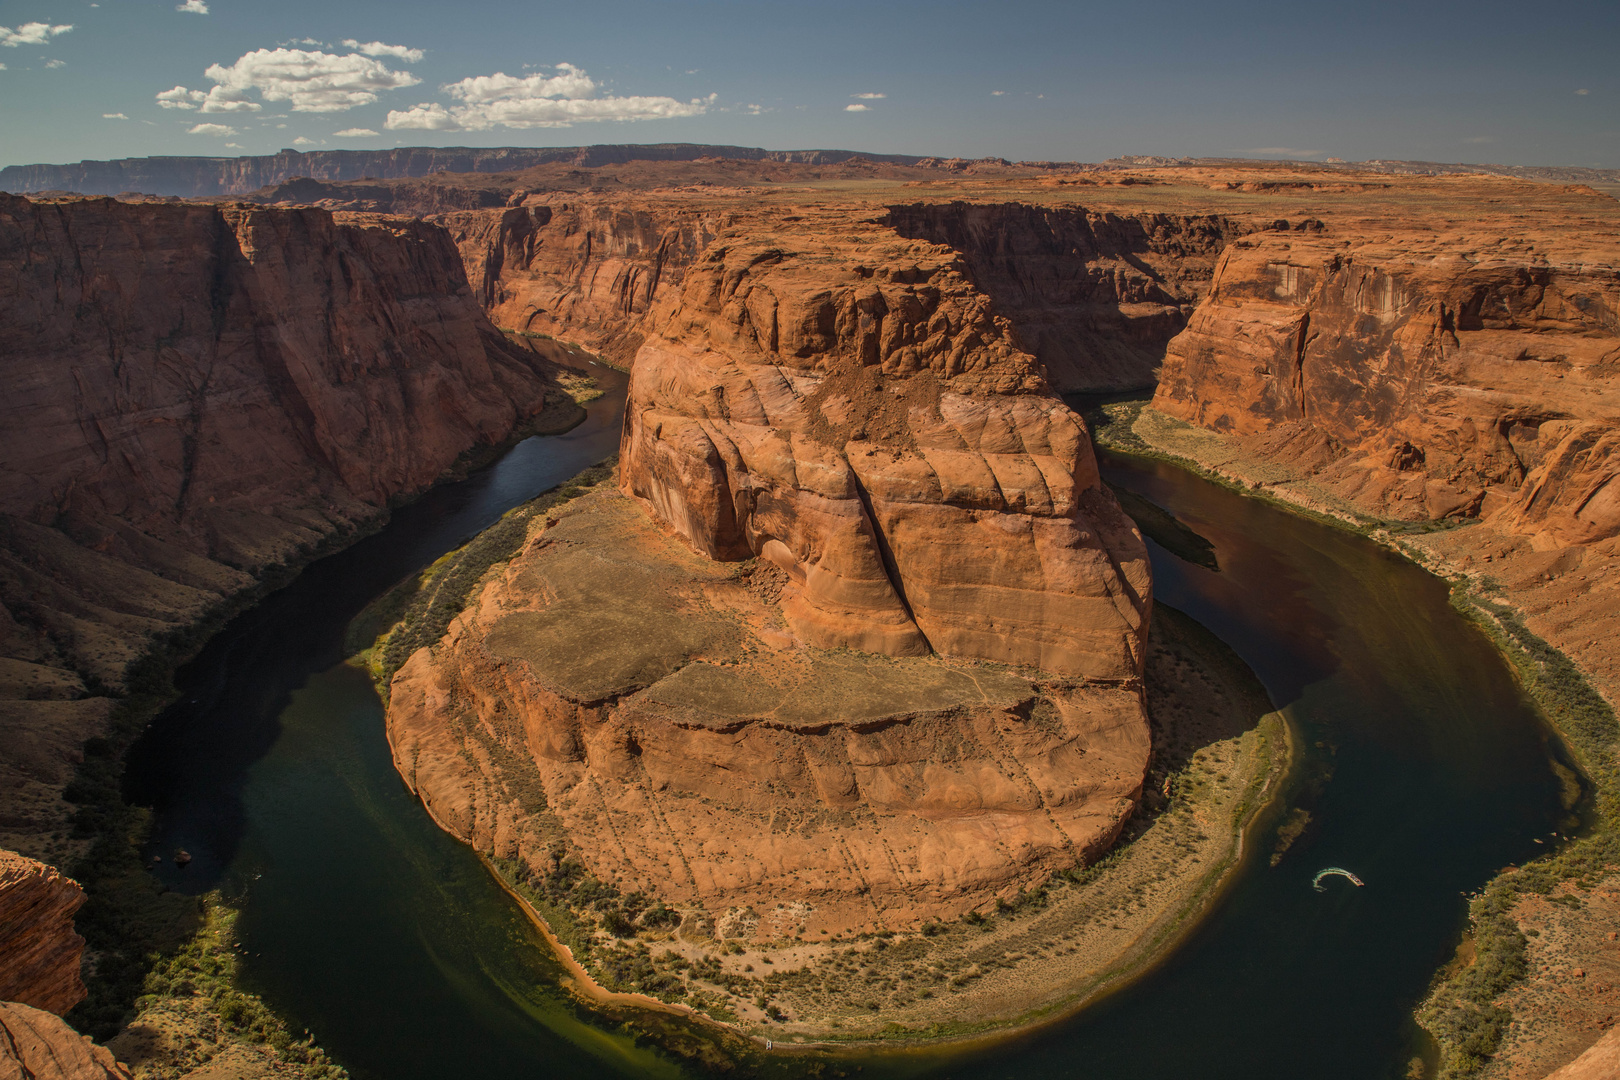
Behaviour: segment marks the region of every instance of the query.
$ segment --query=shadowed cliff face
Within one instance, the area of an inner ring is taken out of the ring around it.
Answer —
[[[126,666],[156,637],[198,619],[270,565],[287,562],[378,514],[393,497],[424,489],[469,446],[501,440],[519,420],[539,413],[555,388],[532,355],[508,346],[473,299],[453,244],[442,230],[423,223],[335,217],[326,211],[78,200],[37,202],[0,195],[0,362],[8,391],[0,406],[0,473],[0,739],[10,792],[28,805],[5,818],[7,836],[27,835],[67,809],[58,799],[74,744],[98,732],[108,700],[87,695],[87,682],[118,686]]]
[[[685,271],[720,231],[734,222],[736,215],[721,208],[685,208],[632,197],[520,196],[523,205],[501,212],[446,213],[439,218],[457,242],[475,294],[497,324],[510,329],[554,335],[577,341],[621,365],[629,365],[642,339],[641,320],[667,290],[679,288]]]
[[[1044,364],[1049,383],[1061,394],[1153,386],[1166,344],[1180,330],[1208,283],[1216,259],[1228,241],[1253,228],[1217,215],[1117,214],[1072,207],[955,203],[888,207],[880,222],[903,237],[955,248],[967,277],[1014,326],[1020,342]],[[359,204],[434,213],[456,238],[475,291],[498,325],[566,337],[628,364],[646,331],[641,322],[665,291],[679,288],[684,274],[717,234],[745,220],[722,200],[680,202],[631,193],[512,194],[522,205],[498,212],[460,209],[477,193],[446,188],[442,204],[434,191],[344,184],[323,190],[325,198],[348,198]]]
[[[1406,519],[1485,514],[1509,531],[1534,536],[1553,546],[1588,543],[1620,534],[1620,445],[1613,425],[1620,412],[1620,283],[1612,248],[1505,254],[1484,243],[1414,241],[1404,245],[1266,236],[1240,241],[1222,258],[1211,293],[1170,349],[1154,407],[1193,423],[1268,443],[1283,456],[1316,456],[1319,482],[1376,514]]]
[[[1127,215],[1069,207],[954,202],[890,207],[884,222],[902,236],[947,245],[962,253],[969,276],[1016,329],[1021,342],[1044,363],[1051,386],[1060,393],[1119,391],[1153,386],[1169,340],[1182,330],[1194,305],[1206,290],[1216,258],[1231,240],[1253,229],[1224,216],[1151,213]]]

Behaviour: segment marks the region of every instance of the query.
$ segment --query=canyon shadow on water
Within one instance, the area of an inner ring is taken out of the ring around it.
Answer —
[[[1420,1044],[1409,1015],[1464,924],[1465,897],[1504,865],[1531,857],[1561,816],[1547,733],[1490,643],[1450,607],[1445,583],[1360,537],[1295,516],[1163,464],[1107,456],[1105,478],[1165,512],[1209,549],[1189,562],[1151,543],[1157,598],[1204,623],[1249,663],[1293,725],[1302,751],[1285,800],[1312,815],[1304,834],[1271,866],[1274,825],[1261,832],[1232,887],[1199,929],[1153,972],[1086,1012],[987,1049],[934,1048],[840,1056],[869,1076],[1172,1078],[1281,1076],[1398,1077]],[[534,928],[468,849],[438,830],[393,771],[378,700],[364,673],[341,664],[344,627],[371,599],[522,502],[616,450],[625,377],[598,372],[609,393],[573,433],[523,442],[492,468],[399,510],[385,530],[318,564],[229,626],[179,677],[186,697],[161,717],[129,758],[128,795],[158,812],[148,856],[186,847],[196,859],[184,872],[163,861],[155,870],[171,886],[197,892],[217,884],[241,899],[245,979],[299,1029],[307,1027],[358,1078],[673,1075],[682,1070],[629,1031],[586,1014],[557,984],[562,972]],[[1365,888],[1335,877],[1316,893],[1310,879],[1329,864],[1356,871]],[[790,1057],[769,1071],[801,1071]]]

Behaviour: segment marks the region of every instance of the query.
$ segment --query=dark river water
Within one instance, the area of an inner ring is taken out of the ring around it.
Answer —
[[[1302,752],[1285,798],[1310,812],[1312,823],[1275,868],[1268,864],[1274,829],[1265,831],[1234,884],[1198,931],[1150,974],[1082,1014],[988,1049],[873,1053],[840,1063],[864,1076],[1053,1077],[1144,1080],[1399,1077],[1424,1046],[1409,1018],[1433,971],[1449,957],[1465,919],[1465,896],[1503,866],[1534,856],[1561,816],[1547,734],[1488,641],[1449,607],[1444,583],[1360,537],[1296,517],[1167,465],[1108,457],[1106,478],[1155,502],[1212,543],[1219,570],[1202,568],[1153,547],[1156,597],[1208,626],[1250,664],[1294,726]],[[597,369],[609,393],[569,435],[523,442],[493,467],[397,511],[387,529],[321,562],[230,625],[178,676],[185,698],[162,716],[130,755],[127,794],[157,812],[150,854],[186,847],[196,858],[183,872],[165,862],[155,871],[177,889],[221,888],[243,902],[244,978],[298,1029],[306,1028],[360,1080],[677,1075],[683,1070],[623,1027],[592,1019],[557,988],[558,968],[535,931],[468,850],[436,828],[393,771],[379,703],[364,673],[341,664],[344,627],[370,600],[527,499],[616,451],[625,376]],[[1366,887],[1333,877],[1316,893],[1310,879],[1328,865],[1354,870]]]

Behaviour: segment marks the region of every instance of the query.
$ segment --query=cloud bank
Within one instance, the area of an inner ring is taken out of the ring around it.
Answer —
[[[354,50],[371,57],[389,56],[397,58],[409,63],[419,62],[425,55],[425,51],[402,46],[385,44],[379,41],[361,43],[355,39],[346,39],[341,42],[344,47]]]
[[[360,47],[362,51],[339,55],[322,51],[279,47],[246,53],[230,66],[212,64],[204,74],[217,85],[205,93],[179,86],[155,95],[161,107],[210,113],[256,111],[263,107],[248,96],[255,92],[267,102],[288,102],[293,111],[319,113],[339,112],[375,102],[380,92],[417,85],[421,80],[410,72],[391,69],[381,61],[362,53],[366,50],[383,50],[385,54],[410,60],[422,57],[422,51],[374,42]]]
[[[565,62],[554,67],[558,74],[515,77],[503,73],[467,78],[440,88],[462,104],[422,103],[408,110],[389,112],[384,126],[391,130],[480,131],[496,127],[517,128],[567,127],[577,123],[603,121],[639,121],[701,115],[713,105],[716,95],[684,102],[661,96],[599,96],[600,87],[579,67]]]
[[[14,31],[7,27],[0,26],[0,46],[13,47],[45,44],[49,39],[73,31],[73,24],[53,25],[41,22],[23,23]]]

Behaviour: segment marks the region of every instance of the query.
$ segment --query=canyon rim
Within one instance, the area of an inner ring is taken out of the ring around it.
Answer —
[[[91,910],[130,867],[107,871],[106,846],[137,835],[105,778],[205,634],[311,560],[381,525],[390,510],[526,434],[566,431],[590,405],[589,356],[630,373],[617,459],[511,514],[386,597],[363,658],[387,698],[386,733],[399,774],[440,825],[487,857],[492,873],[572,951],[584,990],[639,993],[750,1037],[831,1042],[957,1038],[1056,1015],[1162,953],[1253,853],[1243,839],[1283,784],[1289,734],[1244,665],[1197,624],[1155,604],[1145,531],[1103,481],[1079,394],[1130,397],[1092,412],[1111,446],[1188,463],[1235,486],[1359,528],[1449,577],[1537,692],[1587,791],[1588,834],[1516,884],[1497,882],[1422,1016],[1440,1042],[1435,1075],[1469,1075],[1463,1045],[1496,1022],[1484,1075],[1532,1076],[1600,1054],[1611,990],[1598,980],[1613,893],[1616,563],[1620,558],[1620,203],[1582,183],[1483,172],[1173,160],[1086,165],[729,149],[600,147],[566,153],[403,151],[352,160],[295,155],[227,169],[186,159],[5,172],[0,214],[6,487],[0,492],[4,811],[0,920],[12,1001],[90,1023],[139,1072],[207,1066],[179,1055],[181,1028],[128,1038],[145,974],[83,1014],[71,871],[85,865]],[[313,1070],[332,1066],[225,1025],[211,1052]],[[6,1015],[90,1070],[124,1068],[30,1012]],[[111,175],[165,188],[153,196],[73,195]],[[1499,986],[1470,976],[1498,945],[1523,969]],[[91,944],[105,971],[136,961],[106,937]],[[218,911],[191,911],[226,951]]]

